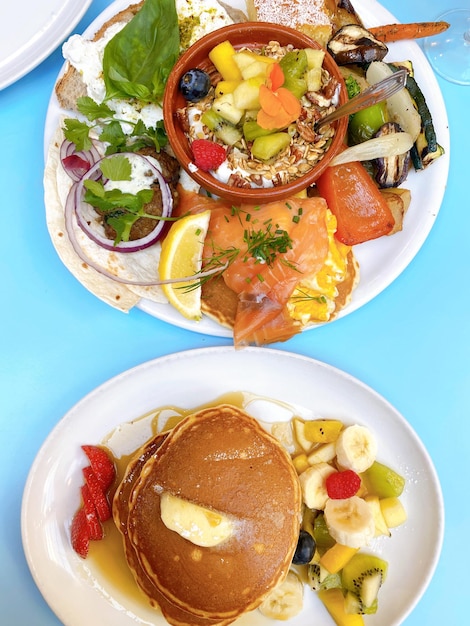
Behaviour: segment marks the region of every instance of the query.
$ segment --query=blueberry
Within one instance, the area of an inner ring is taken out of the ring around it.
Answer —
[[[292,561],[293,564],[306,564],[310,562],[314,555],[316,546],[315,541],[311,534],[304,530],[300,530],[298,542]]]
[[[188,70],[181,78],[179,85],[180,90],[185,99],[191,102],[197,102],[204,98],[209,92],[211,85],[211,81],[209,75],[204,71],[198,68]]]

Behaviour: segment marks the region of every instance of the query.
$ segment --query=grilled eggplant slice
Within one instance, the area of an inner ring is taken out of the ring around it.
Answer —
[[[340,28],[330,40],[328,44],[328,50],[335,60],[339,65],[356,64],[362,64],[369,63],[373,61],[381,60],[386,56],[388,49],[384,43],[375,38],[373,34],[363,27],[356,24],[349,24]]]
[[[381,189],[385,188],[398,187],[407,177],[409,172],[411,161],[410,153],[409,151],[402,154],[393,156],[379,158],[374,160],[375,172],[375,179]],[[400,132],[404,132],[398,123],[392,122],[387,122],[381,126],[375,135],[377,137]]]

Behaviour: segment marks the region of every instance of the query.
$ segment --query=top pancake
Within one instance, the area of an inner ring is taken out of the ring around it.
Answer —
[[[183,610],[169,602],[158,590],[145,573],[139,562],[137,554],[129,538],[127,530],[129,511],[129,503],[132,492],[136,483],[139,479],[142,469],[151,456],[155,455],[168,434],[162,432],[150,440],[141,448],[137,452],[128,466],[124,477],[113,499],[113,516],[115,524],[122,534],[126,560],[138,586],[147,597],[151,605],[155,608],[159,608],[168,622],[173,626],[227,626],[233,620],[211,620],[198,617]]]
[[[200,411],[182,421],[167,437],[158,450],[145,464],[130,499],[127,531],[140,563],[147,576],[166,600],[183,610],[205,619],[218,620],[232,619],[258,606],[266,594],[287,574],[298,539],[301,507],[301,493],[298,478],[290,458],[281,445],[252,418],[239,409],[229,404]],[[224,542],[211,548],[199,547],[167,528],[160,516],[160,494],[164,491],[204,507],[230,516],[235,522],[235,533]]]

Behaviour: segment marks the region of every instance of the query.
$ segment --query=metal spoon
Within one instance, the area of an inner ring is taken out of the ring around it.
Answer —
[[[404,69],[395,72],[391,75],[371,86],[362,92],[352,98],[347,102],[339,107],[334,111],[318,121],[315,125],[315,129],[318,130],[325,125],[330,123],[344,116],[350,115],[379,102],[385,100],[402,89],[405,85],[408,72]]]

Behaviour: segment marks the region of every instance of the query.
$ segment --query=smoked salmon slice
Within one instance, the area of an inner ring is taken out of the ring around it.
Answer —
[[[205,266],[216,257],[219,262],[230,261],[223,275],[226,285],[239,296],[234,326],[234,342],[236,346],[255,344],[260,345],[288,339],[300,330],[300,326],[289,315],[286,305],[298,282],[314,275],[321,269],[327,256],[329,247],[326,219],[327,204],[323,198],[292,198],[263,205],[243,205],[237,208],[227,202],[185,192],[180,195],[179,213],[194,212],[211,209],[211,217],[204,250]]]

